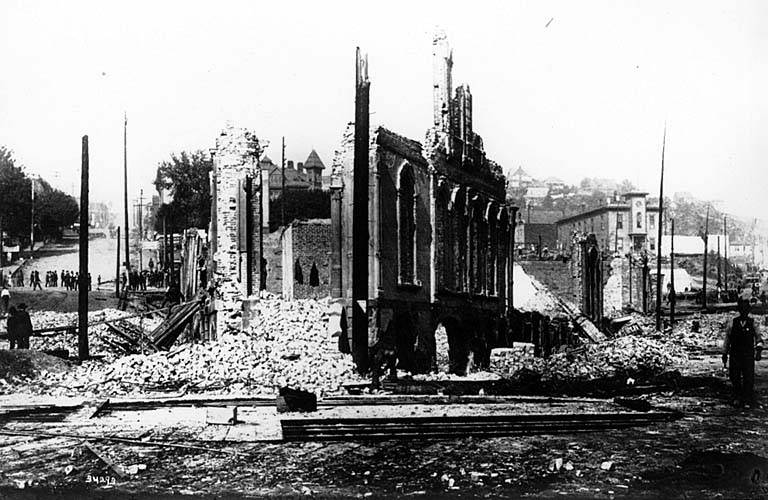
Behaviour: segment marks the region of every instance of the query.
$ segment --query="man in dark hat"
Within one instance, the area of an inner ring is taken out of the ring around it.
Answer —
[[[17,322],[18,349],[29,349],[30,345],[29,340],[32,334],[33,330],[31,319],[26,309],[27,305],[23,303],[18,306]]]
[[[18,347],[18,313],[16,307],[11,306],[8,312],[7,321],[7,332],[9,343],[9,349],[13,350]]]
[[[739,316],[735,318],[727,330],[722,357],[725,366],[730,355],[729,376],[733,386],[734,402],[735,406],[745,406],[750,408],[756,405],[754,390],[755,361],[760,360],[763,346],[757,323],[749,316],[750,308],[750,301],[741,297],[738,302]]]

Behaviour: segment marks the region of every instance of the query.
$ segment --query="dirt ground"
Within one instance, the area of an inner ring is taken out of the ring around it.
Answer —
[[[67,291],[63,288],[45,288],[33,291],[29,288],[12,288],[10,306],[16,306],[24,302],[28,307],[29,311],[78,312],[78,291]],[[89,311],[95,311],[107,308],[116,308],[119,301],[115,296],[114,288],[110,290],[105,287],[99,291],[94,288],[89,294],[88,305]]]
[[[746,410],[730,407],[728,393],[704,388],[650,395],[651,403],[685,412],[681,420],[652,426],[600,432],[506,438],[439,441],[395,441],[379,443],[231,443],[185,435],[185,429],[164,428],[163,432],[113,426],[102,434],[136,437],[151,441],[171,441],[199,446],[205,449],[179,449],[94,441],[90,447],[122,468],[136,467],[122,478],[83,447],[80,439],[57,437],[2,436],[0,449],[0,493],[15,498],[165,498],[192,496],[199,498],[234,498],[300,496],[335,497],[395,497],[410,496],[436,498],[524,497],[545,498],[768,498],[768,445],[765,408]],[[691,373],[723,375],[717,356],[699,356],[687,367]],[[760,396],[768,395],[768,362],[758,364],[758,387]],[[1,430],[44,430],[47,424],[18,422],[6,424]],[[563,465],[558,471],[552,462],[560,457]]]

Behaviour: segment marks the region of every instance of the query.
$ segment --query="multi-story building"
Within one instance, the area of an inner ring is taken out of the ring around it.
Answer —
[[[657,236],[659,207],[647,205],[647,192],[630,192],[623,195],[623,201],[613,201],[603,206],[561,219],[557,223],[557,245],[559,251],[567,253],[572,244],[574,235],[587,234],[595,234],[599,247],[608,251],[626,253],[630,251],[637,252],[644,250],[655,254]]]
[[[482,364],[484,353],[506,339],[505,319],[511,308],[510,292],[512,280],[511,247],[516,208],[507,203],[504,177],[500,167],[486,157],[482,140],[472,129],[472,97],[467,86],[452,88],[452,57],[444,33],[434,38],[433,53],[434,84],[433,97],[434,122],[423,144],[379,127],[369,128],[363,120],[353,133],[350,127],[333,163],[331,221],[331,294],[344,304],[344,314],[353,316],[351,338],[352,349],[358,359],[389,330],[396,336],[398,356],[406,369],[425,370],[435,361],[438,330],[447,333],[448,353],[454,370],[460,372],[466,368],[469,351],[475,352],[475,360]],[[355,211],[355,173],[368,172],[367,214]],[[355,222],[367,223],[368,242],[362,237],[364,258],[354,232]],[[357,273],[356,253],[366,260],[364,273]],[[367,105],[356,114],[364,120],[368,115]],[[361,65],[358,61],[358,90],[361,85]],[[363,319],[360,330],[355,316]],[[363,295],[358,291],[362,285],[367,292]],[[363,169],[354,168],[361,161]],[[356,140],[363,150],[354,147]]]

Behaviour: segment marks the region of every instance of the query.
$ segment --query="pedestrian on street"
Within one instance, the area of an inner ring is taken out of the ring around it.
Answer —
[[[8,313],[7,320],[7,333],[9,341],[9,349],[13,350],[18,348],[18,314],[17,309],[13,306],[11,306]]]
[[[34,281],[33,286],[33,290],[38,289],[42,291],[41,281],[40,278],[39,271],[34,271],[33,274],[33,279]]]
[[[10,292],[5,284],[0,292],[0,301],[2,301],[3,313],[6,314],[9,312]]]
[[[18,319],[18,338],[18,344],[20,349],[29,349],[30,345],[29,340],[32,334],[33,330],[31,319],[26,309],[26,304],[23,303],[19,305],[19,310],[17,315]]]
[[[756,404],[754,389],[755,361],[761,360],[761,353],[763,346],[761,335],[756,322],[749,316],[750,308],[750,303],[748,299],[740,298],[738,302],[739,316],[735,318],[727,330],[723,349],[722,360],[725,367],[730,356],[729,376],[733,387],[734,405],[753,408]]]

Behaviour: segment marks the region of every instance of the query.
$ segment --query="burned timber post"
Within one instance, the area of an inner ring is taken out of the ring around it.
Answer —
[[[89,194],[89,153],[88,136],[84,135],[82,139],[81,193],[80,202],[79,254],[78,327],[78,355],[81,360],[89,358],[88,333],[88,256]]]
[[[368,311],[367,304],[369,296],[368,283],[369,264],[368,259],[369,253],[368,208],[369,142],[369,95],[370,83],[368,79],[368,68],[367,57],[363,61],[358,47],[356,54],[356,80],[354,144],[353,203],[352,226],[353,247],[352,252],[352,348],[353,358],[360,373],[368,370]]]

